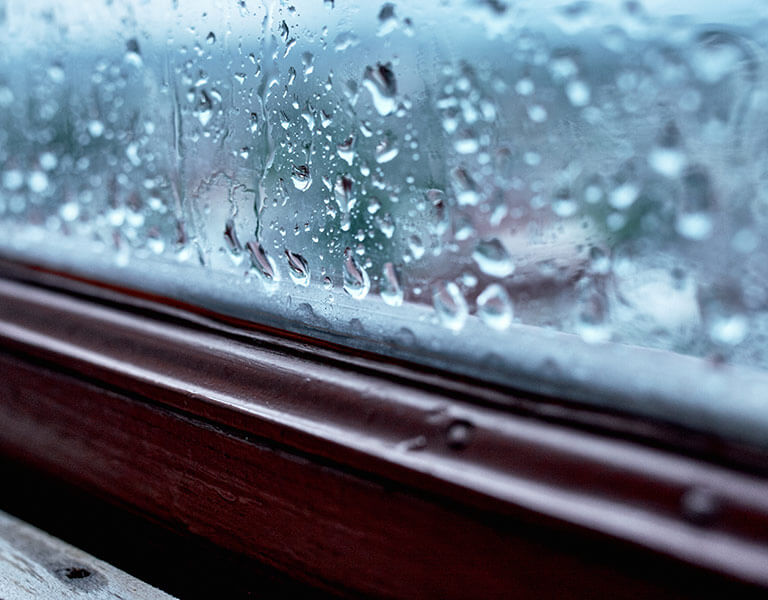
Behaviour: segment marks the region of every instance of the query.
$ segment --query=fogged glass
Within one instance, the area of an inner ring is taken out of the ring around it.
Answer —
[[[692,393],[729,401],[736,376],[753,378],[754,399],[767,389],[760,374],[768,364],[768,239],[768,10],[762,2],[425,0],[421,2],[315,1],[88,1],[0,0],[0,249],[7,256],[154,292],[248,319],[539,391],[560,380],[561,392],[592,400],[601,384],[606,403],[630,387],[649,400]]]

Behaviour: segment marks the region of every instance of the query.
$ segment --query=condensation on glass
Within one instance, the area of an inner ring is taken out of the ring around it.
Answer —
[[[108,1],[0,0],[0,248],[5,255],[143,289],[248,319],[501,382],[651,411],[660,404],[709,426],[717,402],[752,416],[761,410],[768,364],[768,8],[760,2],[426,0],[422,2],[313,1]]]

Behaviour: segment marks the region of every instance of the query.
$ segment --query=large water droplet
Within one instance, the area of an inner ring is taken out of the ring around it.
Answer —
[[[475,248],[472,257],[482,271],[488,275],[501,278],[511,275],[515,271],[515,266],[507,250],[499,240],[495,238],[493,239],[480,241]]]
[[[27,178],[27,184],[30,190],[35,193],[42,193],[48,189],[49,183],[48,176],[43,171],[35,170],[30,173]]]
[[[691,59],[691,65],[697,77],[706,84],[716,84],[728,75],[738,71],[738,63],[743,57],[743,51],[733,42],[732,35],[727,33],[713,32],[704,35],[694,50]]]
[[[197,109],[197,117],[202,126],[205,127],[210,121],[213,116],[213,102],[209,94],[205,90],[201,90],[200,97]]]
[[[454,282],[439,283],[433,295],[433,304],[441,324],[452,331],[457,332],[462,329],[468,316],[468,307],[466,301],[459,288]]]
[[[276,282],[280,280],[279,272],[277,269],[276,264],[273,258],[268,256],[262,245],[256,241],[249,241],[246,245],[253,266],[262,277],[268,283]]]
[[[381,282],[381,289],[380,294],[385,303],[391,306],[398,306],[402,305],[404,297],[403,291],[400,285],[398,276],[393,264],[390,261],[384,264],[383,275]]]
[[[363,79],[363,85],[370,92],[375,108],[380,115],[384,116],[394,112],[396,105],[395,97],[397,92],[397,85],[395,76],[390,63],[382,64],[378,62],[376,67],[366,67]]]
[[[303,256],[286,249],[285,254],[288,260],[289,270],[289,276],[294,283],[303,287],[307,287],[310,282],[310,273],[307,261]]]
[[[225,227],[224,236],[227,247],[230,253],[236,256],[240,254],[243,249],[237,234],[234,218],[229,217],[226,222]]]
[[[100,137],[104,132],[105,127],[101,121],[97,120],[91,120],[88,124],[87,128],[89,133],[92,138],[96,138]]]
[[[478,314],[483,321],[492,328],[499,330],[504,330],[511,324],[513,313],[512,304],[506,291],[499,284],[491,284],[478,296],[477,300]]]
[[[343,214],[347,214],[355,204],[355,200],[352,193],[353,180],[347,176],[340,176],[337,180],[334,186],[334,197],[340,210]]]
[[[345,141],[337,145],[337,153],[347,164],[351,166],[353,162],[355,157],[355,153],[354,146],[355,140],[354,136],[349,136]]]
[[[380,36],[386,36],[399,27],[395,11],[395,5],[391,3],[385,3],[381,8],[378,16],[379,24],[377,35]]]
[[[478,204],[480,200],[480,195],[477,190],[477,184],[464,167],[458,167],[451,172],[451,179],[456,194],[456,198],[459,205],[469,205],[473,206]]]
[[[142,67],[143,63],[138,42],[135,38],[131,38],[126,43],[125,62],[137,68]]]
[[[305,191],[309,189],[312,183],[312,179],[309,167],[306,165],[293,165],[292,170],[292,181],[296,189],[301,191]]]
[[[357,261],[353,252],[350,248],[346,248],[344,252],[344,281],[343,288],[349,295],[358,300],[363,299],[368,293],[370,289],[370,280],[366,271]]]

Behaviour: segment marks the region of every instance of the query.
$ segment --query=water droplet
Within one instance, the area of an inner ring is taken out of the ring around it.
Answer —
[[[17,169],[12,169],[4,172],[2,180],[4,188],[9,191],[17,191],[24,185],[24,175],[22,171]]]
[[[506,291],[499,284],[491,284],[478,296],[477,300],[478,314],[483,321],[492,328],[499,330],[504,330],[512,323],[513,311],[512,304]]]
[[[334,48],[336,52],[340,52],[346,50],[359,44],[359,38],[351,32],[345,32],[338,35],[335,39],[334,44]]]
[[[126,43],[126,47],[125,62],[137,68],[142,67],[143,63],[138,42],[135,38],[131,38]]]
[[[381,208],[381,202],[377,198],[373,197],[369,199],[367,209],[370,214],[376,214]]]
[[[215,34],[211,31],[212,32],[209,32],[206,38],[206,42],[210,45],[212,45],[216,42],[216,38]]]
[[[289,32],[289,28],[285,20],[283,20],[280,25],[279,28],[279,34],[283,42],[287,42],[288,40]]]
[[[536,123],[542,123],[546,120],[548,115],[546,110],[543,106],[539,105],[533,105],[528,108],[528,116],[530,120]]]
[[[272,257],[268,256],[261,244],[256,241],[249,241],[246,245],[253,266],[263,277],[266,282],[276,282],[280,280],[279,272],[276,267],[275,261]]]
[[[303,191],[307,191],[310,187],[312,183],[312,179],[309,167],[306,165],[293,165],[292,170],[292,181],[296,189]]]
[[[355,200],[352,193],[353,180],[347,176],[340,176],[337,180],[334,186],[334,196],[338,206],[343,214],[347,214],[355,204]]]
[[[27,184],[30,190],[35,193],[43,193],[48,189],[49,183],[48,177],[43,171],[35,170],[30,173],[27,178]]]
[[[393,264],[390,261],[384,264],[383,275],[381,282],[381,289],[380,294],[385,303],[394,307],[402,305],[404,297],[404,293],[400,285],[398,276]]]
[[[101,121],[97,120],[91,120],[88,124],[87,128],[89,133],[92,138],[96,138],[100,137],[104,132],[105,127]]]
[[[376,67],[366,67],[363,79],[363,84],[370,93],[376,110],[380,115],[385,116],[393,112],[396,108],[396,102],[395,98],[397,91],[397,85],[395,76],[390,63],[382,64],[378,62]]]
[[[681,506],[682,512],[685,518],[696,525],[703,526],[710,524],[714,521],[721,509],[721,505],[718,499],[712,491],[708,489],[700,487],[694,487],[685,492],[681,499]]]
[[[515,91],[519,94],[525,96],[531,95],[535,91],[535,87],[533,81],[529,78],[522,78],[516,83],[515,87]]]
[[[420,236],[414,234],[409,237],[408,241],[408,245],[411,253],[414,259],[417,260],[421,259],[425,253],[425,247],[423,242]]]
[[[455,420],[450,424],[446,434],[446,442],[449,448],[456,450],[461,450],[466,448],[470,443],[473,433],[474,426],[467,421],[461,420]]]
[[[378,36],[386,36],[399,27],[395,11],[395,5],[391,3],[385,3],[381,8],[378,16],[379,26],[377,33]]]
[[[241,254],[242,246],[238,237],[234,219],[230,217],[227,220],[225,224],[224,237],[227,248],[231,254],[236,256]]]
[[[749,254],[757,250],[760,243],[760,238],[754,230],[744,228],[738,231],[732,238],[731,243],[732,248],[738,252],[744,254]]]
[[[716,84],[728,75],[738,71],[738,63],[743,57],[743,53],[733,41],[731,34],[718,32],[706,33],[695,47],[691,59],[691,66],[698,79],[707,84]]]
[[[648,163],[656,172],[666,177],[673,178],[678,177],[686,166],[686,158],[682,151],[676,148],[662,147],[654,147],[648,155]]]
[[[304,287],[308,286],[310,282],[310,273],[307,261],[303,256],[297,253],[294,253],[286,249],[285,253],[288,260],[289,270],[289,275],[294,284]]]
[[[42,169],[46,171],[51,171],[57,167],[58,163],[58,159],[56,155],[51,152],[44,152],[40,155],[39,162]]]
[[[473,131],[466,130],[454,141],[454,149],[460,154],[474,154],[480,149],[480,145],[478,140]]]
[[[139,155],[139,146],[137,142],[132,142],[127,145],[125,152],[126,156],[134,167],[138,167],[141,163],[141,159]]]
[[[75,221],[78,217],[80,213],[80,208],[79,204],[75,201],[71,201],[63,204],[59,209],[59,214],[62,219],[67,222],[71,222]]]
[[[493,239],[480,241],[475,248],[472,257],[482,271],[488,275],[501,278],[511,275],[515,271],[515,266],[507,250],[499,240],[495,238]]]
[[[727,345],[736,345],[743,341],[748,332],[748,321],[745,316],[738,314],[730,314],[728,315],[717,315],[711,322],[709,326],[709,334],[713,341]]]
[[[581,80],[576,79],[568,82],[565,87],[566,94],[571,104],[575,107],[583,107],[589,104],[591,98],[591,94],[589,86]]]
[[[47,71],[48,77],[55,83],[62,83],[66,78],[66,74],[64,70],[60,64],[55,63],[49,67]]]
[[[610,322],[608,318],[608,303],[605,296],[593,282],[588,282],[581,294],[578,304],[578,314],[575,329],[576,333],[587,343],[601,343],[609,340],[611,336]]]
[[[428,441],[425,436],[419,435],[403,441],[397,444],[398,448],[405,451],[415,451],[422,450],[427,447]]]
[[[686,170],[683,180],[683,188],[684,194],[676,222],[676,228],[679,234],[689,239],[699,241],[710,237],[715,223],[713,219],[712,212],[715,206],[715,194],[707,171],[700,167],[693,167]]]
[[[681,136],[677,127],[673,122],[669,122],[663,129],[658,138],[656,146],[650,151],[648,158],[649,166],[661,175],[671,178],[676,178],[682,173],[687,164],[686,157],[681,147]]]
[[[313,73],[314,71],[314,57],[312,53],[308,52],[304,52],[302,55],[303,73],[305,77]]]
[[[386,137],[377,144],[375,151],[375,157],[377,163],[381,164],[389,162],[398,156],[399,150],[394,144],[394,142],[390,137]]]
[[[609,198],[609,202],[612,207],[618,210],[623,210],[629,208],[635,201],[639,195],[639,189],[634,183],[624,183],[614,188],[611,193]]]
[[[391,214],[387,213],[383,215],[376,218],[376,224],[380,231],[384,234],[387,239],[391,239],[394,233],[395,229],[395,223],[393,218]]]
[[[551,205],[552,210],[558,217],[567,218],[575,215],[578,210],[578,203],[572,196],[569,189],[565,188],[558,192]]]
[[[468,307],[466,301],[457,285],[453,282],[439,283],[433,295],[433,304],[441,324],[452,331],[457,332],[462,329],[468,316]]]
[[[205,90],[201,90],[200,97],[197,109],[197,117],[202,126],[205,127],[210,121],[213,115],[213,102],[210,96]]]
[[[368,293],[370,289],[370,280],[366,271],[357,261],[353,252],[350,248],[346,248],[344,252],[344,281],[343,288],[349,295],[358,300],[363,299]]]
[[[712,217],[708,214],[703,212],[697,212],[693,213],[682,213],[677,216],[676,223],[676,230],[681,236],[694,241],[699,241],[707,239],[711,236],[713,225]]]
[[[473,206],[478,204],[480,200],[480,195],[477,190],[477,185],[465,168],[458,167],[451,172],[451,180],[456,194],[456,198],[459,205],[469,205]]]
[[[355,140],[354,136],[349,136],[345,141],[337,145],[337,153],[347,164],[351,166],[354,160],[355,156],[354,146]]]

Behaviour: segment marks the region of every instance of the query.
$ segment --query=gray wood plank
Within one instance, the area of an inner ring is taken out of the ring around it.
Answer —
[[[7,514],[0,511],[0,600],[66,599],[71,598],[94,600],[136,599],[141,600],[172,600],[171,596],[86,553]]]

